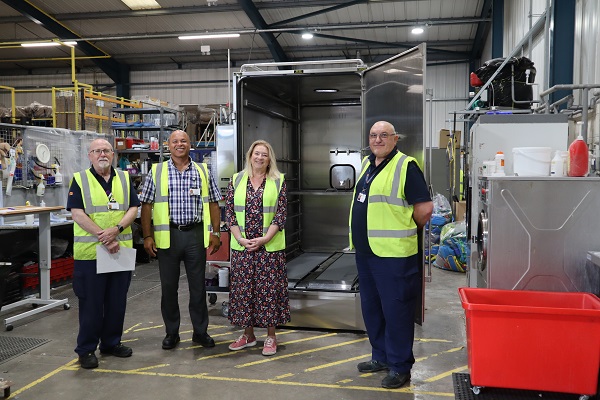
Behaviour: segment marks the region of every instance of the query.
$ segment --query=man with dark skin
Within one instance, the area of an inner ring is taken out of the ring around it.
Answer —
[[[205,282],[206,248],[212,247],[212,255],[220,248],[220,210],[218,202],[222,198],[215,182],[206,165],[192,161],[190,154],[191,145],[189,137],[185,131],[177,130],[172,133],[168,142],[171,158],[167,161],[155,165],[145,181],[140,199],[143,203],[141,216],[145,250],[151,257],[158,257],[162,292],[161,301],[161,310],[165,326],[166,334],[161,347],[166,350],[173,349],[179,341],[180,315],[178,299],[178,289],[181,261],[184,263],[190,292],[189,310],[193,328],[192,341],[198,343],[204,347],[215,347],[214,341],[207,333],[208,317]]]

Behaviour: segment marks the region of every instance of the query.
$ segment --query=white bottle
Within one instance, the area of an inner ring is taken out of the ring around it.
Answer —
[[[496,153],[495,158],[495,176],[504,176],[505,174],[504,165],[505,167],[505,163],[504,152],[500,151]]]
[[[56,171],[54,177],[55,175],[55,184],[59,185],[63,183],[63,177],[61,173],[60,172],[60,166],[58,165],[55,166]]]
[[[551,161],[551,170],[550,175],[553,177],[563,177],[564,175],[564,160],[561,154],[561,151],[556,151],[554,157]]]
[[[37,187],[37,196],[43,196],[45,192],[44,176],[42,174],[41,176],[41,180]]]

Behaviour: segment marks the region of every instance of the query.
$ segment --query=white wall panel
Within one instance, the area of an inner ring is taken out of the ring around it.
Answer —
[[[453,111],[464,110],[468,102],[468,77],[470,72],[468,64],[454,64],[452,65],[430,66],[426,69],[427,87],[433,89],[432,116],[431,126],[432,138],[430,142],[429,137],[429,117],[426,118],[426,146],[429,146],[429,142],[434,147],[439,147],[439,129],[452,129]],[[456,130],[463,130],[463,125],[460,121],[456,126]],[[462,120],[462,115],[458,114],[457,118]],[[429,111],[429,102],[427,108]]]

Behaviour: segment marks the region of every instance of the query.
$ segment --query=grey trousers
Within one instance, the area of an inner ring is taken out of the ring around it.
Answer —
[[[158,259],[162,293],[161,298],[161,311],[167,334],[178,334],[180,326],[180,312],[178,300],[178,292],[181,262],[183,261],[187,277],[190,297],[189,302],[189,311],[194,333],[198,334],[207,332],[208,321],[207,297],[205,283],[206,251],[204,247],[203,230],[203,224],[198,224],[191,231],[180,231],[174,228],[170,228],[170,249],[158,249]]]

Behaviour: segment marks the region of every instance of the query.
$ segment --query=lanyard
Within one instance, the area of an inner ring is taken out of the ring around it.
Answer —
[[[373,164],[370,164],[366,174],[364,184],[361,193],[366,195],[368,188],[370,184],[377,175],[385,166],[389,161],[389,160],[390,159],[386,158],[377,166],[373,168]]]

